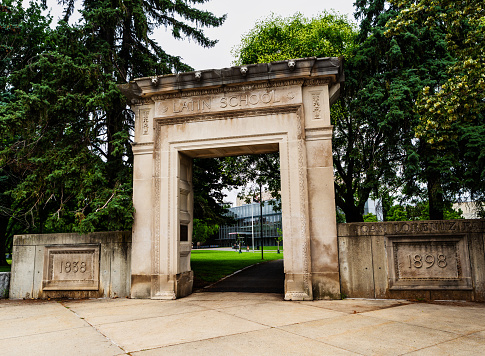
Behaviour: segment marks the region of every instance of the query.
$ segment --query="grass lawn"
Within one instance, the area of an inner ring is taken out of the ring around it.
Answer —
[[[11,270],[11,266],[10,268],[11,263],[11,259],[7,259],[7,263],[9,263],[9,266],[1,267],[0,265],[0,272],[10,272]]]
[[[264,260],[261,260],[261,252],[244,252],[240,254],[236,251],[191,250],[191,267],[194,272],[194,289],[198,289],[217,281],[225,276],[229,275],[245,267],[261,262],[279,259],[283,259],[283,254],[271,253],[264,255]]]
[[[264,246],[264,251],[268,250],[269,251],[277,251],[278,247],[276,246]],[[283,247],[284,246],[280,245],[280,251],[283,251]]]
[[[264,246],[264,251],[268,250],[269,251],[277,251],[277,246]],[[280,247],[280,251],[283,251],[283,247],[281,243]],[[255,247],[255,252],[258,251],[260,252],[262,250],[258,250],[256,246]],[[244,252],[246,249],[245,245],[242,249]],[[252,251],[252,247],[253,246],[249,245],[250,249],[250,251]],[[220,249],[224,249],[228,247],[219,247]],[[194,251],[193,249],[192,251]]]

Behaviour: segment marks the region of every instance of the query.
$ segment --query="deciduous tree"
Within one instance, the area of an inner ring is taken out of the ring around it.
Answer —
[[[387,35],[401,34],[417,24],[431,32],[440,31],[445,34],[443,42],[454,60],[448,63],[445,78],[439,83],[425,85],[417,99],[415,109],[419,117],[416,127],[416,137],[427,144],[432,155],[448,158],[440,167],[440,172],[446,176],[440,181],[447,183],[443,188],[444,194],[468,196],[480,203],[485,200],[485,142],[484,138],[485,128],[485,9],[483,2],[478,0],[450,1],[418,0],[420,1],[390,1],[401,10],[396,18],[387,24]]]
[[[358,0],[356,4],[356,17],[360,22],[359,32],[355,31],[352,24],[343,17],[326,13],[312,20],[306,20],[298,15],[290,19],[272,18],[258,23],[242,42],[236,52],[239,64],[260,61],[290,59],[296,56],[309,57],[344,56],[345,63],[346,82],[339,100],[332,108],[331,116],[334,127],[333,148],[335,175],[336,205],[344,212],[347,221],[363,221],[364,206],[370,195],[377,196],[382,192],[399,190],[406,183],[405,195],[430,200],[434,218],[440,218],[443,208],[443,168],[448,156],[431,155],[427,143],[413,138],[418,118],[414,110],[414,104],[423,87],[440,85],[445,79],[445,69],[453,59],[447,51],[443,32],[414,24],[404,33],[386,36],[386,23],[398,15],[399,9],[380,0]]]
[[[386,156],[380,156],[373,164],[384,164],[388,167],[376,182],[379,187],[398,194],[402,193],[409,198],[419,201],[428,199],[430,206],[430,216],[434,219],[443,219],[444,200],[450,197],[443,185],[453,182],[452,176],[448,171],[450,156],[435,154],[425,140],[415,139],[415,132],[419,122],[419,116],[415,113],[414,104],[423,87],[428,86],[440,86],[446,79],[446,68],[454,61],[446,46],[445,35],[440,28],[430,29],[417,22],[401,33],[387,34],[386,23],[397,17],[401,10],[393,5],[381,0],[358,0],[356,4],[356,16],[361,22],[359,35],[360,45],[348,67],[349,71],[355,71],[356,75],[351,72],[347,77],[347,93],[343,96],[352,98],[352,112],[363,117],[356,122],[374,122],[373,127],[385,137],[374,147],[385,148]],[[403,183],[404,189],[399,191]],[[374,195],[380,194],[375,190]]]

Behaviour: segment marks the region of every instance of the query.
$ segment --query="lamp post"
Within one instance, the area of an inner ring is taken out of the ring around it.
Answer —
[[[258,184],[260,185],[260,229],[261,247],[261,253],[262,259],[264,259],[263,252],[263,219],[262,206],[263,202],[262,195],[262,183]]]
[[[253,205],[254,199],[251,199],[251,226],[252,244],[252,251],[254,254],[254,214]]]

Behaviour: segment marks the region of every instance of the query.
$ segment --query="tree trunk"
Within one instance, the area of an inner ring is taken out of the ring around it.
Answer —
[[[441,179],[439,171],[435,169],[428,164],[426,167],[427,189],[428,191],[429,213],[430,220],[443,220],[443,211],[444,209],[443,196],[441,184]]]
[[[443,220],[444,216],[443,209],[444,208],[443,197],[440,181],[439,177],[436,175],[431,176],[433,177],[428,176],[428,180],[427,184],[428,188],[429,212],[429,216],[431,220]]]
[[[345,215],[346,221],[347,223],[354,222],[363,222],[363,212],[357,207],[353,204],[346,204],[346,206],[345,207],[341,207]]]

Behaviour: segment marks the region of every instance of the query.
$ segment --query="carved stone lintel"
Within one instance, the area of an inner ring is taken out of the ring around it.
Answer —
[[[261,89],[265,89],[281,87],[294,86],[303,86],[304,80],[302,79],[293,79],[289,80],[284,80],[271,82],[253,83],[246,83],[239,85],[235,85],[215,88],[203,89],[198,88],[194,90],[179,91],[165,94],[161,94],[152,96],[153,101],[160,101],[169,99],[189,97],[210,95],[233,92],[243,91],[249,91]]]
[[[234,118],[247,117],[262,116],[272,114],[276,114],[292,112],[296,112],[302,105],[292,105],[290,106],[275,106],[266,108],[250,109],[234,111],[229,114],[225,112],[218,112],[199,115],[171,117],[157,118],[155,119],[158,125],[162,126],[179,124],[191,122],[219,120],[224,120],[229,118],[227,117]]]
[[[309,79],[305,80],[303,85],[306,86],[315,86],[328,85],[331,83],[331,79],[327,78],[319,78],[315,79]]]

